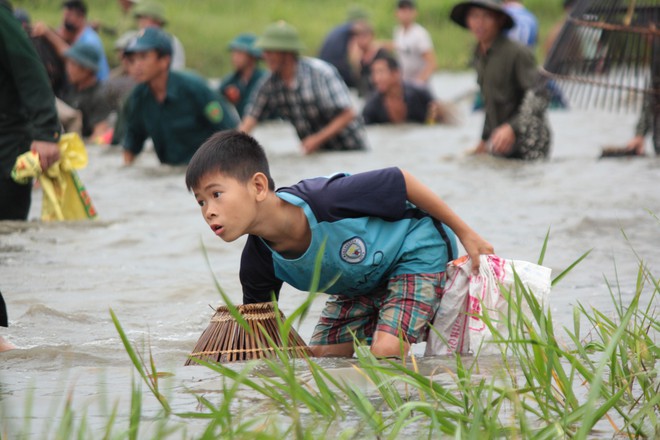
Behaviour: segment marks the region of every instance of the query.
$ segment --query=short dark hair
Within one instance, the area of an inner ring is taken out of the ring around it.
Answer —
[[[69,9],[76,10],[82,14],[80,15],[86,16],[88,10],[87,6],[85,2],[81,0],[68,0],[64,2],[63,1],[62,7],[66,9]]]
[[[381,60],[385,61],[390,71],[395,71],[400,70],[400,65],[395,56],[390,53],[386,51],[379,51],[373,60],[372,63],[376,61]]]
[[[190,192],[208,173],[219,172],[235,179],[246,184],[256,173],[261,172],[267,177],[269,189],[274,191],[275,185],[270,173],[268,161],[264,149],[254,138],[243,132],[236,130],[226,130],[214,134],[199,148],[193,156],[187,168],[185,179],[187,188]]]
[[[415,2],[412,0],[398,0],[397,5],[397,9],[404,9],[402,8],[415,9],[416,7]]]

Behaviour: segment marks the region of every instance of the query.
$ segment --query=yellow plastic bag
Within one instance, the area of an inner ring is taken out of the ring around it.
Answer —
[[[28,184],[31,178],[38,178],[44,193],[41,220],[46,221],[79,220],[96,218],[97,214],[89,195],[75,170],[83,168],[87,165],[88,157],[83,141],[77,133],[68,133],[61,136],[59,143],[60,159],[43,173],[40,164],[38,154],[31,151],[23,154],[18,157],[11,174],[16,183]]]

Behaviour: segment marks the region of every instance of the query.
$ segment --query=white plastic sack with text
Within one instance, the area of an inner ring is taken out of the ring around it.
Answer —
[[[481,353],[493,351],[494,347],[483,343],[492,340],[492,333],[483,320],[484,308],[488,310],[488,315],[496,324],[498,331],[506,333],[507,303],[500,291],[500,285],[509,290],[515,283],[514,270],[525,286],[533,293],[540,304],[546,304],[551,285],[551,269],[525,261],[504,259],[496,255],[481,255],[478,275],[472,274],[472,261],[466,256],[448,263],[446,273],[447,277],[443,297],[430,329],[425,352],[426,356],[457,353],[466,354],[481,348]]]

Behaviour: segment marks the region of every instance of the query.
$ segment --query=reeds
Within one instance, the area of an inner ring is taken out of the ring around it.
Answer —
[[[378,359],[356,341],[356,357],[351,361],[353,369],[369,386],[343,378],[333,368],[323,368],[323,362],[312,358],[290,359],[287,350],[268,340],[274,356],[232,365],[194,359],[216,376],[222,386],[216,391],[196,396],[199,407],[177,412],[162,393],[164,372],[158,371],[152,355],[142,355],[126,336],[115,314],[110,312],[130,360],[163,409],[157,416],[145,417],[142,401],[145,397],[134,383],[128,416],[119,415],[115,405],[102,438],[200,438],[307,439],[330,438],[352,439],[445,438],[523,438],[546,439],[569,438],[658,438],[660,434],[660,349],[657,342],[660,335],[660,283],[640,257],[636,285],[630,290],[608,282],[614,313],[605,313],[578,303],[573,309],[573,328],[558,329],[551,311],[542,307],[518,278],[512,290],[503,292],[510,309],[506,332],[501,333],[486,311],[484,318],[501,353],[500,357],[458,356],[433,358],[434,370],[425,372],[417,358]],[[88,426],[86,416],[74,413],[70,395],[58,426],[53,426],[51,438],[99,438],[99,432]],[[284,320],[276,313],[277,332],[287,334],[296,319],[307,314],[309,300]],[[552,281],[554,286],[578,267],[585,253]],[[239,322],[242,318],[237,306],[227,303],[229,313]],[[197,427],[191,436],[181,426]],[[538,262],[543,261],[547,239]],[[426,370],[432,361],[424,359]],[[155,432],[149,429],[155,420]]]
[[[244,320],[236,320],[226,305],[218,307],[208,326],[199,339],[185,364],[186,365],[197,364],[192,358],[208,361],[214,361],[223,363],[258,359],[275,355],[273,346],[279,348],[291,357],[301,357],[312,354],[304,341],[294,329],[290,329],[287,335],[283,335],[279,329],[277,315],[281,323],[285,319],[281,311],[275,309],[272,303],[257,303],[236,306],[237,311]]]

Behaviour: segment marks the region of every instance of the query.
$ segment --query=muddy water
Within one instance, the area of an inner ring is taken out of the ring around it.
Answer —
[[[123,168],[120,151],[89,146],[90,165],[80,173],[101,216],[97,222],[45,224],[38,222],[41,194],[36,190],[29,223],[0,223],[0,287],[8,306],[11,327],[1,333],[21,348],[0,355],[0,432],[16,432],[23,427],[26,400],[32,399],[32,415],[28,430],[40,438],[70,391],[76,408],[88,410],[91,423],[102,424],[115,399],[128,404],[132,371],[108,312],[113,309],[131,340],[148,342],[159,368],[176,373],[169,392],[176,410],[194,410],[195,400],[184,388],[214,389],[213,379],[201,369],[180,367],[204,328],[220,298],[213,286],[214,275],[235,302],[242,300],[237,276],[243,240],[228,244],[216,238],[207,228],[193,199],[183,185],[184,168],[160,166],[151,150],[144,153],[133,167]],[[294,132],[289,126],[275,123],[258,127],[254,134],[267,150],[276,184],[290,185],[302,178],[340,171],[354,172],[395,165],[411,170],[450,204],[467,222],[494,244],[498,255],[536,262],[546,233],[551,232],[545,263],[556,275],[589,249],[592,254],[552,290],[550,304],[558,325],[572,326],[571,309],[578,301],[606,312],[613,311],[605,280],[619,284],[624,301],[629,298],[636,278],[637,262],[633,249],[657,275],[660,271],[660,224],[652,214],[660,214],[660,160],[654,157],[598,160],[602,146],[625,143],[632,133],[637,115],[578,110],[550,112],[555,145],[549,161],[530,164],[464,155],[464,151],[476,144],[484,115],[469,112],[469,99],[459,99],[475,85],[471,74],[438,75],[433,86],[441,99],[456,100],[464,121],[458,127],[430,126],[369,127],[370,151],[302,156]],[[285,315],[301,303],[305,294],[285,287],[280,302]],[[323,303],[317,299],[309,318],[298,329],[307,341]],[[325,365],[341,374],[348,370],[346,362],[334,361]],[[430,358],[422,363],[429,371],[444,360]],[[149,398],[145,399],[146,413],[155,412],[159,406]],[[202,248],[207,248],[210,270],[206,263]]]

